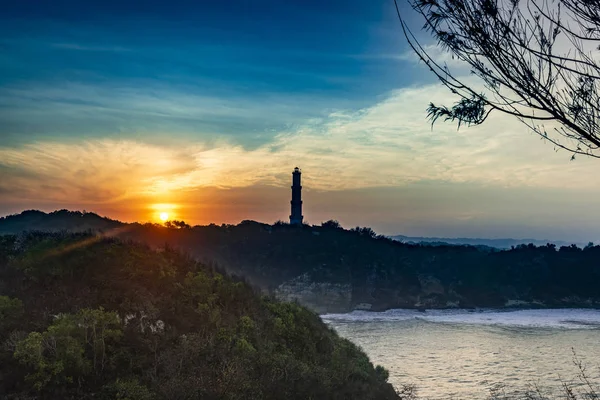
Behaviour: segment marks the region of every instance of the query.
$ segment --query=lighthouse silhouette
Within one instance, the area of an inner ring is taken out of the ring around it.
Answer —
[[[293,225],[302,225],[303,221],[302,211],[301,188],[302,190],[301,181],[301,172],[300,168],[296,167],[292,174],[292,187],[291,185],[292,193],[291,207],[290,224]]]

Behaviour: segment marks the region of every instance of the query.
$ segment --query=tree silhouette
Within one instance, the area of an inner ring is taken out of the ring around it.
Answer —
[[[192,227],[186,223],[182,220],[183,221],[175,220],[169,220],[164,223],[164,226],[168,228],[179,229],[188,229]]]
[[[406,0],[425,20],[424,29],[434,37],[439,47],[470,68],[471,74],[478,78],[481,87],[455,73],[418,40],[408,26],[408,19],[394,0],[404,35],[417,55],[452,93],[460,98],[452,107],[429,103],[428,116],[433,123],[440,118],[468,125],[482,124],[494,110],[514,116],[543,138],[554,144],[556,150],[561,148],[573,153],[572,158],[579,154],[600,158],[600,113],[598,80],[600,73],[598,52],[600,41],[600,0]],[[549,121],[559,122],[552,127],[544,126]]]

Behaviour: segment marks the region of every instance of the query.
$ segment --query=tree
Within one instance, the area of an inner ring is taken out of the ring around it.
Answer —
[[[340,223],[336,220],[329,220],[327,221],[322,223],[321,225],[323,228],[332,229],[343,229],[343,228]]]
[[[12,323],[18,322],[23,312],[23,305],[22,301],[18,299],[14,299],[7,296],[0,296],[0,325],[3,327],[8,326]],[[0,332],[2,331],[0,328]]]
[[[169,220],[164,223],[164,224],[167,228],[178,229],[189,229],[192,227],[186,223],[182,220],[183,221],[175,220]]]
[[[429,103],[428,116],[433,123],[440,118],[468,125],[482,124],[493,110],[514,116],[543,138],[553,143],[556,149],[562,148],[572,153],[572,158],[579,154],[600,158],[600,102],[599,93],[600,63],[597,52],[600,42],[600,0],[407,0],[414,10],[425,19],[424,29],[432,35],[441,49],[470,68],[471,74],[478,78],[481,88],[455,73],[418,40],[408,26],[406,18],[395,0],[396,8],[404,34],[414,52],[452,93],[460,99],[451,107]],[[554,128],[543,125],[555,121]]]
[[[93,371],[98,375],[102,373],[107,361],[107,349],[110,344],[118,340],[122,334],[120,321],[116,312],[106,312],[101,308],[97,309],[82,309],[76,314],[60,314],[45,332],[31,332],[17,344],[14,353],[14,358],[31,371],[26,378],[38,392],[51,383],[61,386],[76,383],[80,386],[85,376]]]

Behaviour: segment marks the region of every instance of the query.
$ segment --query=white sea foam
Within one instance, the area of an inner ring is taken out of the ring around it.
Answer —
[[[423,311],[403,309],[394,309],[381,312],[359,311],[343,314],[327,314],[321,316],[323,320],[333,322],[407,321],[416,319],[436,323],[488,325],[523,327],[529,327],[575,329],[600,329],[600,310],[594,309],[548,309],[526,310],[498,310],[491,309],[469,310],[462,309],[442,310],[427,310]]]

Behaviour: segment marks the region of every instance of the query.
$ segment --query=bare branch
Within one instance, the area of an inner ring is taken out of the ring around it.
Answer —
[[[517,0],[406,0],[425,22],[423,29],[432,35],[439,47],[470,68],[471,72],[483,85],[483,89],[476,89],[451,71],[447,65],[440,64],[418,41],[401,13],[398,1],[394,0],[402,31],[411,49],[452,93],[458,96],[458,100],[452,107],[430,104],[426,111],[433,125],[439,119],[457,122],[459,129],[462,124],[475,125],[484,123],[492,111],[496,111],[516,117],[533,131],[559,148],[577,154],[600,158],[600,69],[599,58],[591,54],[589,48],[596,41],[600,41],[600,0],[527,0],[525,7]],[[559,127],[549,132],[535,121],[555,121]],[[572,44],[568,50],[559,52],[559,39]],[[566,9],[567,21],[561,9]]]

